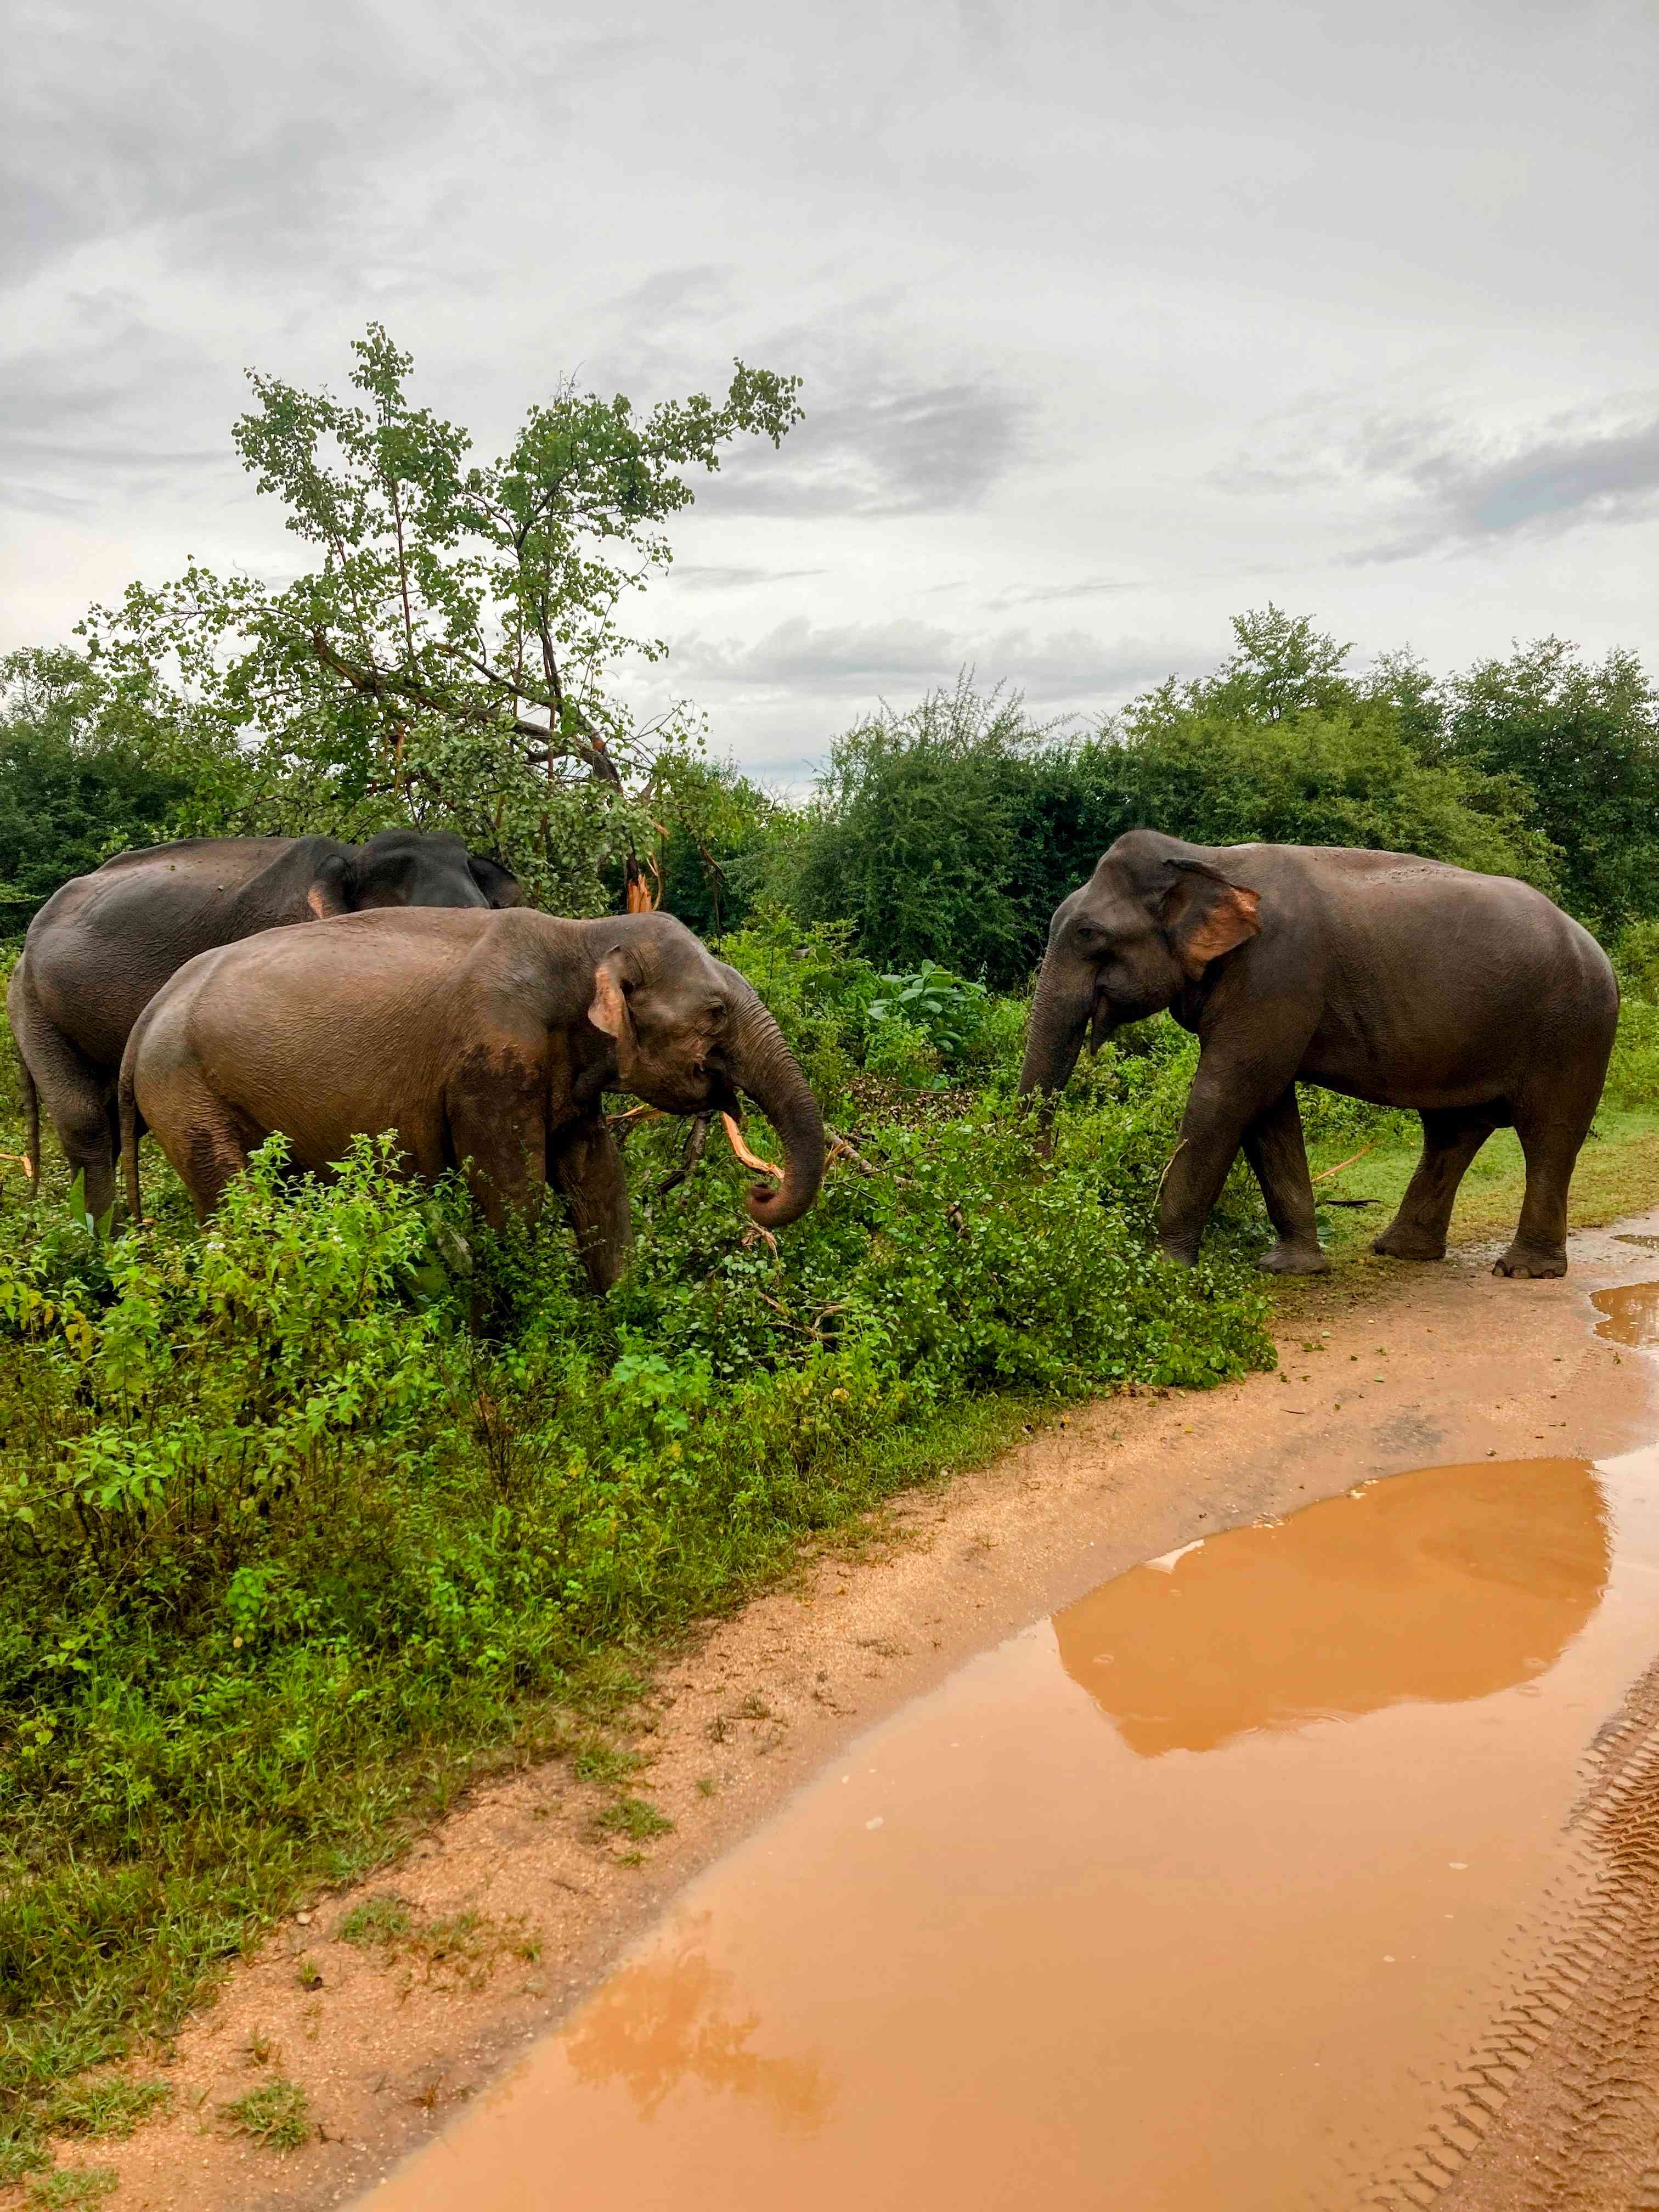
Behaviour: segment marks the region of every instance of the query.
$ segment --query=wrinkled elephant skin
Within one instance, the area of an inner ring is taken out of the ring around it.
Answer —
[[[201,955],[182,968],[143,1012],[128,1042],[118,1085],[130,1204],[138,1214],[137,1138],[153,1131],[205,1219],[260,1141],[280,1131],[295,1167],[321,1171],[343,1157],[355,1135],[396,1130],[408,1169],[428,1180],[465,1163],[474,1196],[492,1224],[510,1210],[534,1218],[551,1182],[567,1200],[591,1282],[606,1290],[623,1269],[631,1237],[621,1154],[600,1115],[604,1092],[625,1090],[671,1114],[736,1111],[740,1091],[754,1099],[776,1130],[785,1152],[782,1188],[750,1190],[749,1213],[768,1229],[793,1222],[814,1203],[824,1169],[824,1129],[811,1091],[769,1013],[747,982],[672,917],[657,913],[574,922],[533,913],[392,910],[345,915],[303,930],[278,930]]]
[[[1517,1233],[1495,1272],[1527,1278],[1565,1273],[1568,1183],[1599,1099],[1618,1018],[1618,990],[1610,963],[1589,934],[1533,887],[1403,854],[1261,844],[1205,848],[1142,829],[1119,838],[1086,884],[1056,908],[1028,1031],[1021,1091],[1052,1097],[1068,1080],[1084,1041],[1165,1008],[1201,1042],[1199,1064],[1159,1200],[1161,1243],[1169,1257],[1191,1264],[1210,1212],[1241,1146],[1261,1185],[1277,1241],[1260,1263],[1272,1272],[1310,1273],[1324,1268],[1295,1087],[1299,1081],[1422,1116],[1424,1154],[1395,1219],[1373,1249],[1407,1260],[1443,1258],[1455,1191],[1465,1170],[1493,1128],[1515,1127],[1526,1159],[1526,1188]]]
[[[112,1200],[117,1150],[116,1081],[125,1042],[141,1011],[173,974],[195,955],[269,929],[377,907],[509,908],[520,902],[518,883],[501,864],[469,852],[458,836],[394,829],[354,847],[332,838],[189,840],[132,852],[62,886],[34,917],[9,991],[8,1006],[21,1066],[29,1150],[38,1188],[40,1105],[43,1103],[72,1170],[83,1173],[88,1208],[100,1215]]]

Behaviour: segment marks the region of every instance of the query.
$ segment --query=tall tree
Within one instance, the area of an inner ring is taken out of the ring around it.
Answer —
[[[116,610],[94,609],[83,628],[95,662],[115,672],[169,670],[179,717],[216,749],[222,773],[203,791],[203,826],[328,828],[352,834],[398,819],[455,825],[476,845],[495,848],[544,901],[576,911],[596,904],[606,855],[638,826],[625,794],[657,742],[689,734],[682,709],[650,728],[636,727],[617,691],[618,668],[631,656],[659,662],[666,646],[627,629],[623,608],[672,559],[667,524],[694,499],[689,472],[717,471],[721,450],[742,434],[780,440],[800,416],[798,379],[737,365],[724,401],[697,394],[639,414],[623,394],[605,399],[567,383],[532,409],[504,455],[477,462],[467,431],[410,400],[410,360],[376,324],[354,346],[350,400],[251,372],[255,406],[235,424],[235,445],[262,491],[279,498],[313,564],[283,589],[196,568],[158,592],[134,586]]]

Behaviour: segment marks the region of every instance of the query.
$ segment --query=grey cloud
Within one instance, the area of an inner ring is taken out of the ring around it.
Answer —
[[[1659,512],[1659,410],[1650,406],[1611,421],[1606,410],[1559,417],[1528,436],[1500,440],[1473,434],[1443,413],[1374,416],[1354,433],[1313,423],[1309,449],[1283,460],[1273,456],[1237,464],[1216,479],[1225,489],[1244,495],[1345,491],[1389,502],[1395,526],[1349,556],[1350,564],[1395,560],[1510,538],[1545,539],[1586,525],[1637,523]]]
[[[1056,603],[1084,598],[1114,596],[1144,590],[1146,586],[1137,580],[1094,579],[1069,583],[1058,583],[1011,592],[988,600],[987,605],[995,612],[1019,606]]]
[[[804,617],[787,619],[751,645],[723,645],[701,637],[684,640],[675,648],[674,669],[705,684],[744,690],[803,691],[825,696],[877,696],[890,686],[916,691],[953,680],[963,667],[973,667],[984,683],[1007,681],[1036,699],[1110,703],[1164,678],[1174,665],[1190,663],[1194,655],[1130,638],[1109,644],[1077,629],[1041,636],[1017,629],[976,636],[911,619],[817,628]]]
[[[1389,458],[1431,505],[1440,534],[1467,540],[1522,532],[1547,535],[1588,521],[1621,522],[1642,519],[1654,512],[1659,495],[1659,410],[1617,429],[1566,429],[1504,453],[1439,443],[1413,455],[1396,443]]]
[[[789,517],[938,515],[973,508],[1018,463],[1027,448],[1033,408],[1028,400],[988,380],[875,390],[866,398],[813,405],[809,390],[806,416],[776,455],[768,445],[740,448],[699,501],[716,514]]]
[[[135,301],[107,293],[81,300],[71,333],[53,345],[27,349],[0,365],[0,503],[27,512],[64,515],[91,510],[107,499],[112,484],[132,490],[183,474],[234,479],[237,471],[227,436],[200,444],[170,439],[163,442],[135,429],[149,393],[161,385],[186,390],[201,377],[200,359],[181,341],[146,321]]]
[[[675,562],[671,574],[675,583],[695,591],[715,591],[813,578],[828,573],[822,568],[780,569],[762,564],[726,564]]]

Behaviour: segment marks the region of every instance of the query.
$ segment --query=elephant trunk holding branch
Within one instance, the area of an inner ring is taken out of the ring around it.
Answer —
[[[39,1188],[40,1103],[44,1103],[72,1171],[82,1174],[88,1209],[96,1217],[112,1201],[118,1141],[115,1085],[125,1043],[140,1012],[171,975],[195,955],[273,928],[379,907],[497,908],[517,906],[521,894],[511,872],[447,834],[393,829],[354,846],[327,836],[189,840],[128,853],[62,886],[33,918],[8,993],[8,1009],[22,1070],[29,1173]]]
[[[465,1162],[474,1195],[494,1225],[511,1209],[534,1217],[550,1182],[567,1198],[591,1282],[603,1291],[618,1278],[632,1238],[621,1153],[601,1118],[603,1093],[626,1091],[672,1115],[738,1114],[745,1092],[775,1128],[786,1154],[781,1188],[753,1188],[746,1201],[753,1220],[770,1230],[794,1222],[814,1203],[824,1170],[824,1128],[813,1096],[771,1016],[747,982],[665,914],[569,921],[522,909],[496,913],[391,910],[349,915],[300,931],[276,931],[199,956],[179,972],[143,1012],[126,1046],[118,1088],[130,1203],[138,1216],[137,1136],[152,1130],[204,1218],[267,1134],[283,1133],[295,1166],[322,1171],[344,1154],[354,1135],[396,1129],[408,1167],[429,1180]]]
[[[1493,1128],[1514,1126],[1526,1160],[1526,1188],[1518,1229],[1495,1273],[1544,1278],[1565,1273],[1567,1187],[1601,1093],[1618,1019],[1618,988],[1608,960],[1588,933],[1531,886],[1411,856],[1370,851],[1255,844],[1212,849],[1140,829],[1123,835],[1055,913],[1029,1025],[1021,1091],[1052,1097],[1069,1079],[1083,1042],[1165,1008],[1201,1042],[1200,1061],[1159,1199],[1161,1245],[1169,1257],[1192,1263],[1207,1218],[1241,1145],[1260,1183],[1277,1240],[1260,1264],[1282,1273],[1324,1269],[1295,1086],[1299,1080],[1422,1117],[1424,1153],[1394,1221],[1372,1249],[1399,1258],[1441,1259],[1461,1176]]]

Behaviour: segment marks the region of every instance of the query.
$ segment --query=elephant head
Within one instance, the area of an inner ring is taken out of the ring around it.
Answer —
[[[669,1113],[690,1115],[740,1112],[739,1091],[754,1099],[781,1138],[786,1155],[781,1188],[756,1186],[747,1196],[752,1219],[769,1229],[788,1224],[807,1212],[816,1199],[824,1169],[824,1130],[816,1100],[770,1014],[743,976],[714,958],[689,930],[668,915],[650,913],[594,926],[596,963],[588,1020],[613,1042],[619,1086]]]
[[[1135,830],[1120,838],[1103,858],[1088,883],[1063,901],[1055,912],[1030,1019],[1020,1082],[1021,1092],[1058,1093],[1070,1078],[1086,1033],[1096,1046],[1118,1027],[1169,1007],[1182,990],[1204,977],[1211,965],[1259,933],[1257,893],[1229,879],[1206,852],[1152,831]]]
[[[510,872],[495,861],[470,853],[459,837],[447,832],[426,833],[396,828],[380,833],[358,847],[333,847],[320,860],[306,900],[313,914],[319,919],[361,909],[393,906],[460,908],[508,908],[521,903],[520,888]]]

